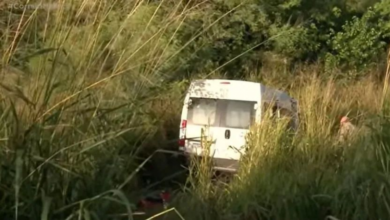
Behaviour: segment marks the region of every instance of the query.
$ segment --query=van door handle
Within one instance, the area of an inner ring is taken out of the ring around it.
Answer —
[[[225,139],[229,139],[230,137],[230,130],[226,130],[225,133]]]

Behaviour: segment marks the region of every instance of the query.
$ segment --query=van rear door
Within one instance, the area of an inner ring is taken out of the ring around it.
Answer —
[[[187,116],[186,138],[187,140],[186,147],[193,152],[195,152],[199,155],[202,155],[203,149],[201,145],[201,139],[202,131],[207,127],[208,127],[207,131],[204,135],[210,140],[211,139],[212,143],[210,147],[210,156],[212,156],[216,153],[215,151],[216,139],[215,134],[220,134],[219,122],[218,103],[218,99],[200,98],[190,98],[190,103],[188,107]]]
[[[249,128],[255,120],[256,111],[255,106],[257,102],[251,101],[244,101],[220,99],[196,98],[190,98],[190,105],[188,109],[186,134],[187,140],[187,147],[197,151],[198,153],[202,152],[201,141],[200,137],[203,129],[205,126],[209,126],[206,134],[213,142],[210,147],[210,155],[219,158],[239,160],[242,148],[245,144],[245,136],[247,133]]]
[[[219,125],[222,130],[223,135],[219,141],[218,150],[223,157],[224,158],[234,160],[239,160],[242,153],[244,153],[244,148],[246,140],[245,137],[248,132],[250,127],[255,121],[256,111],[255,107],[256,107],[257,102],[251,101],[225,100],[221,100],[220,105],[221,110],[220,121]]]

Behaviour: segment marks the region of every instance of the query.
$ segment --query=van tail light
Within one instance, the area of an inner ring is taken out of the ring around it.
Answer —
[[[181,124],[181,128],[184,129],[186,128],[187,124],[187,120],[182,120]]]
[[[182,132],[181,137],[178,142],[180,148],[181,147],[185,147],[186,131],[187,124],[187,120],[182,120],[181,125]]]
[[[179,146],[180,147],[184,147],[185,145],[185,140],[183,137],[181,140],[180,138],[178,142]]]

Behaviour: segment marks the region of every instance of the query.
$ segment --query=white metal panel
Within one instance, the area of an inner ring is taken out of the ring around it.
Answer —
[[[189,96],[194,97],[212,98],[221,99],[240,100],[255,101],[259,101],[260,97],[260,93],[259,89],[261,85],[260,83],[249,82],[236,80],[198,80],[192,82],[188,91]],[[229,84],[222,84],[224,83],[231,83]]]
[[[197,98],[207,98],[246,101],[250,101],[257,102],[258,104],[255,118],[256,122],[260,122],[263,108],[261,104],[267,102],[277,101],[280,107],[293,111],[291,104],[292,99],[287,93],[264,85],[259,83],[235,80],[230,80],[215,79],[211,80],[197,80],[192,82],[185,98],[181,118],[183,120],[187,120],[188,112],[188,102],[190,97]],[[229,145],[239,148],[245,144],[245,135],[248,131],[248,129],[239,129],[224,127],[210,127],[208,130],[212,138],[215,142],[211,147],[210,155],[219,158],[232,159],[239,160],[242,152],[238,152],[233,150],[227,150]],[[199,137],[202,126],[187,124],[186,134],[186,138]],[[187,141],[186,147],[186,151],[190,153],[194,153],[198,155],[202,155],[202,150],[200,146],[195,146],[197,143]],[[231,131],[232,135],[231,139],[225,139],[224,134],[227,129]],[[181,130],[179,135],[183,136],[184,134]]]

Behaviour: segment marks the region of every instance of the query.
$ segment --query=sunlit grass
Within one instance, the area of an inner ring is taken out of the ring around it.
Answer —
[[[380,116],[383,109],[380,102],[383,88],[378,82],[368,79],[351,84],[347,87],[339,84],[334,80],[324,81],[312,76],[309,80],[297,81],[300,85],[289,91],[300,101],[301,124],[298,133],[294,134],[285,129],[287,124],[283,121],[277,122],[267,119],[260,125],[252,128],[252,132],[248,139],[248,154],[244,157],[238,174],[228,185],[224,184],[211,185],[210,191],[212,196],[209,200],[210,206],[205,207],[197,204],[203,204],[196,196],[183,196],[191,207],[196,207],[199,213],[195,214],[190,214],[194,209],[188,209],[185,205],[178,207],[189,219],[207,219],[207,217],[221,219],[364,219],[373,217],[384,218],[390,215],[390,210],[387,206],[389,195],[387,188],[388,180],[383,179],[388,173],[387,163],[388,159],[387,148],[389,139],[383,134],[388,130],[389,122]],[[349,115],[352,121],[361,132],[356,133],[356,138],[346,143],[338,142],[337,134],[339,127],[339,121],[342,115]],[[204,184],[195,185],[194,193],[204,189]]]
[[[4,17],[7,26],[1,37],[4,41],[0,50],[2,58],[1,72],[0,121],[1,154],[3,166],[1,174],[3,199],[1,216],[7,218],[20,218],[28,216],[45,219],[58,218],[81,218],[81,216],[98,216],[99,218],[127,210],[129,219],[132,219],[132,202],[128,201],[129,192],[137,188],[135,160],[139,147],[148,143],[150,138],[155,137],[163,117],[168,118],[170,113],[158,112],[153,113],[157,104],[168,98],[159,94],[162,90],[170,91],[177,88],[159,85],[160,77],[155,70],[157,66],[163,65],[167,58],[172,55],[165,40],[172,38],[166,31],[168,27],[178,27],[190,7],[180,4],[170,10],[168,16],[161,17],[162,3],[147,4],[143,1],[129,2],[115,1],[108,4],[102,1],[50,2],[58,6],[52,9],[45,8],[46,1],[30,1],[26,5],[36,5],[43,3],[40,8],[27,7],[16,13],[7,11],[9,17]],[[173,106],[158,106],[164,111],[176,108]]]
[[[166,10],[162,1],[150,5],[143,1],[85,1],[50,1],[58,6],[55,10],[34,10],[27,8],[16,13],[3,12],[0,17],[1,32],[0,113],[0,154],[2,165],[0,169],[0,216],[6,219],[30,218],[39,219],[105,219],[119,213],[126,213],[125,218],[132,219],[135,199],[134,192],[144,186],[137,182],[136,174],[145,163],[138,164],[136,160],[141,151],[160,147],[169,133],[176,133],[186,82],[161,85],[165,77],[158,71],[183,50],[170,45],[187,15],[202,2],[183,1]],[[264,82],[289,91],[300,103],[301,128],[295,136],[285,133],[284,124],[265,123],[255,128],[248,144],[250,150],[237,177],[229,184],[214,184],[210,178],[209,159],[205,158],[195,165],[197,173],[191,173],[189,186],[168,211],[183,213],[185,219],[286,219],[323,219],[328,216],[343,219],[388,218],[388,167],[389,122],[384,120],[389,114],[386,104],[389,70],[384,84],[369,78],[344,86],[334,79],[323,80],[308,70],[300,78],[279,80],[275,77],[263,78]],[[358,126],[371,126],[377,129],[371,135],[363,137],[349,146],[336,143],[339,118],[347,113]],[[198,32],[188,40],[187,46],[203,32]],[[29,4],[45,3],[49,1],[30,1]],[[257,73],[247,79],[258,80]],[[218,77],[216,70],[209,77]],[[382,118],[376,119],[382,113]]]

